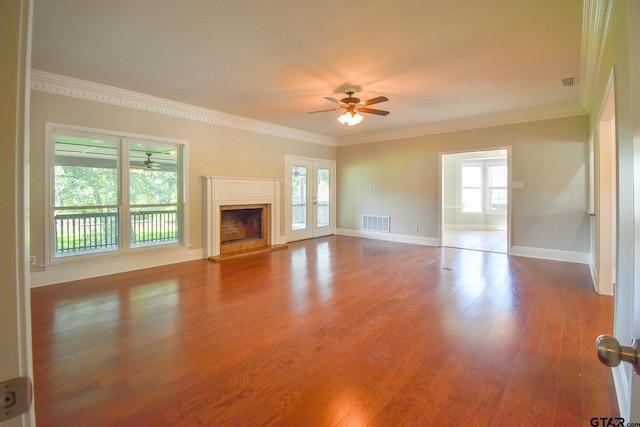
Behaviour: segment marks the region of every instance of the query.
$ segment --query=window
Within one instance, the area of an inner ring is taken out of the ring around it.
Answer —
[[[49,259],[95,253],[125,251],[143,247],[183,243],[185,211],[183,165],[185,143],[181,142],[112,134],[106,132],[47,124],[50,141],[49,155],[51,159],[50,210],[48,239],[50,249]]]
[[[486,165],[487,175],[487,201],[488,203],[487,210],[491,212],[507,212],[507,168],[506,164],[492,164],[490,163]]]
[[[482,187],[483,183],[482,174],[482,164],[468,164],[461,167],[461,180],[462,184],[461,195],[461,212],[482,212]]]
[[[492,159],[490,160],[481,160],[467,161],[460,164],[460,211],[464,213],[505,213],[507,210],[507,205],[508,191],[507,187],[508,177],[508,170],[506,162],[498,160]]]

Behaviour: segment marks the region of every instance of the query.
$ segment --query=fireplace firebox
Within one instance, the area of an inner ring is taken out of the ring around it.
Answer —
[[[226,205],[220,206],[220,253],[225,254],[247,250],[263,248],[269,246],[269,205],[265,204],[258,205]]]

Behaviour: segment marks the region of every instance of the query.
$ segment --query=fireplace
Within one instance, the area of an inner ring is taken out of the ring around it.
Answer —
[[[282,179],[254,178],[238,178],[205,176],[204,199],[205,212],[203,237],[205,252],[205,258],[216,260],[223,255],[255,251],[261,248],[281,248],[286,247],[286,242],[280,234],[280,191],[282,183]]]
[[[269,205],[263,204],[261,205],[226,205],[220,207],[220,215],[221,219],[220,230],[220,254],[226,254],[246,250],[269,247],[269,235],[268,231],[269,219]]]

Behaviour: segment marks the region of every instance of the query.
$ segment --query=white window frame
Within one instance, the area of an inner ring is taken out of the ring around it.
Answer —
[[[506,215],[507,211],[495,211],[490,209],[490,189],[503,189],[507,191],[507,199],[509,196],[508,191],[508,187],[489,187],[489,166],[504,166],[508,168],[508,163],[506,159],[470,159],[468,160],[462,160],[458,162],[458,177],[459,181],[458,190],[458,199],[459,213],[465,215]],[[470,166],[481,167],[481,173],[482,181],[479,187],[481,190],[481,201],[482,211],[464,211],[462,208],[462,196],[464,188],[478,188],[476,187],[463,187],[462,176],[462,169],[466,166]]]
[[[97,260],[116,259],[136,253],[151,253],[161,251],[187,250],[189,245],[188,212],[188,141],[109,130],[46,122],[45,127],[45,158],[44,221],[45,267],[59,265],[80,264]],[[93,135],[119,140],[118,168],[118,207],[121,212],[119,224],[120,242],[118,249],[112,251],[78,254],[61,257],[56,257],[52,215],[55,205],[55,181],[54,177],[55,169],[55,134],[62,132]],[[129,236],[130,219],[129,180],[128,168],[122,165],[129,165],[129,144],[142,143],[161,145],[178,145],[182,148],[181,159],[178,163],[178,202],[180,229],[178,242],[144,247],[130,247]]]

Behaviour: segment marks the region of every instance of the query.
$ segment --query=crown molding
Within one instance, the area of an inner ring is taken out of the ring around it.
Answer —
[[[597,86],[602,59],[610,17],[612,0],[584,0],[583,7],[582,41],[581,48],[581,79],[579,93],[579,98],[582,105],[588,112],[592,112],[594,100],[594,93]]]
[[[577,116],[586,115],[585,109],[578,103],[570,103],[558,105],[486,115],[430,124],[415,127],[405,128],[360,135],[352,135],[344,137],[338,139],[338,146],[345,146],[417,137],[475,129],[493,127],[544,120]]]
[[[110,86],[38,70],[31,70],[31,89],[44,92],[145,111],[263,134],[329,146],[342,146],[408,138],[526,122],[588,114],[584,108],[575,102],[571,104],[476,117],[380,132],[336,138],[277,125],[170,100]]]
[[[98,102],[191,120],[263,134],[323,145],[336,146],[338,142],[336,138],[277,125],[187,104],[106,85],[38,70],[31,70],[31,89],[44,92]]]

